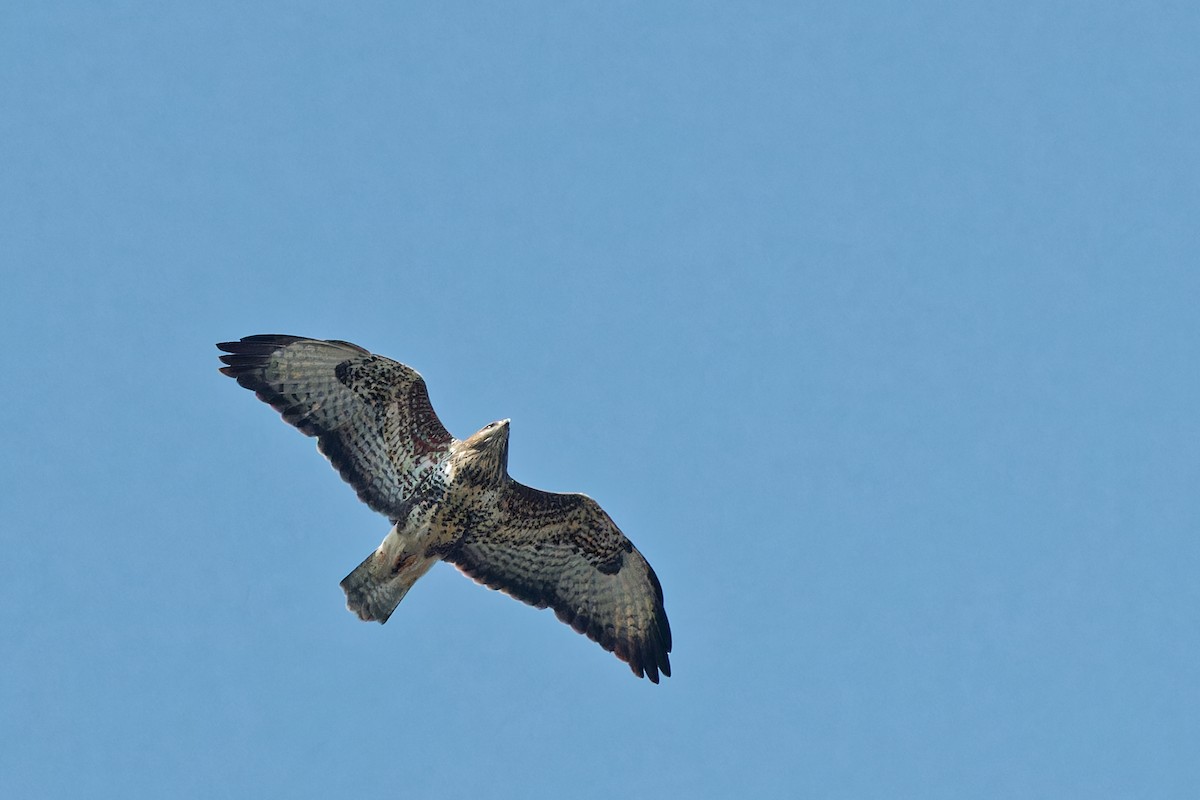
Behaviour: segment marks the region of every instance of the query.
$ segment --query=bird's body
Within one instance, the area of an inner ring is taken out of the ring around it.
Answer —
[[[439,560],[448,561],[476,580],[539,608],[552,607],[559,618],[626,661],[635,673],[657,683],[660,675],[670,676],[671,634],[659,581],[645,559],[594,500],[584,495],[543,492],[515,482],[507,473],[509,420],[491,423],[463,441],[451,436],[433,413],[423,379],[413,369],[345,342],[263,334],[221,344],[224,372],[280,411],[285,420],[318,440],[318,446],[369,507],[388,516],[394,525],[378,548],[342,581],[348,607],[363,619],[385,622],[413,584]]]

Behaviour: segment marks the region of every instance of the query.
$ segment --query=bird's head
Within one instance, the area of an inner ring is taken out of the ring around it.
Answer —
[[[506,474],[509,436],[509,420],[505,419],[486,425],[466,440],[465,448],[470,454],[475,467],[485,473],[494,473],[497,478]]]
[[[494,447],[496,442],[508,443],[510,419],[505,419],[490,423],[482,428],[470,437],[469,441],[473,443],[475,447],[479,447],[488,442],[492,442]]]

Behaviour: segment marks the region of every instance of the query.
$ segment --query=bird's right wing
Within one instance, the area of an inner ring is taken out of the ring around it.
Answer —
[[[499,501],[498,524],[462,538],[442,556],[477,581],[537,607],[553,607],[558,618],[628,663],[634,673],[659,683],[659,675],[670,676],[671,631],[664,607],[661,584],[647,561],[593,499],[581,494],[545,493],[510,480]]]
[[[220,358],[227,365],[220,370],[279,411],[285,420],[307,435],[318,437],[318,447],[368,506],[394,520],[402,518],[415,496],[439,490],[450,445],[455,441],[432,410],[424,380],[415,370],[346,342],[317,340],[285,335],[258,335],[216,345],[228,354]]]

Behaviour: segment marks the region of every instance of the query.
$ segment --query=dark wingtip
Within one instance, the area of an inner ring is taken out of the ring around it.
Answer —
[[[228,353],[243,354],[265,354],[306,338],[303,337],[281,334],[259,334],[245,337],[236,341],[219,342],[216,346],[221,350]]]
[[[221,368],[221,372],[227,376],[234,377],[264,365],[271,355],[292,344],[303,341],[323,341],[287,334],[258,334],[244,337],[240,340],[220,342],[216,344],[217,348],[227,354],[219,358],[232,369]],[[342,346],[363,354],[369,355],[369,351],[355,344],[340,340],[330,340],[326,343]]]
[[[671,670],[668,653],[670,648],[655,633],[649,640],[642,642],[641,652],[632,655],[628,662],[633,672],[639,677],[645,677],[655,684],[660,683],[660,677],[671,677]]]
[[[215,346],[228,355],[220,355],[220,360],[228,366],[219,369],[222,374],[236,379],[265,366],[270,356],[284,347],[297,341],[301,341],[303,337],[278,334],[262,334],[244,337],[236,341],[219,342]]]

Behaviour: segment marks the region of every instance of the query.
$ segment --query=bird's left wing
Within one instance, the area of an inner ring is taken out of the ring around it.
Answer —
[[[415,497],[436,487],[454,440],[434,414],[423,378],[409,367],[346,342],[317,340],[285,335],[257,335],[217,345],[224,352],[222,372],[278,410],[285,420],[309,436],[318,437],[318,447],[368,506],[394,520],[403,519]]]
[[[488,525],[473,534],[469,532],[442,557],[475,580],[539,608],[552,607],[559,619],[627,662],[635,674],[658,684],[660,674],[670,676],[671,633],[659,580],[646,560],[594,500],[582,494],[557,494],[536,490],[513,481],[508,483],[499,500],[497,528]]]

